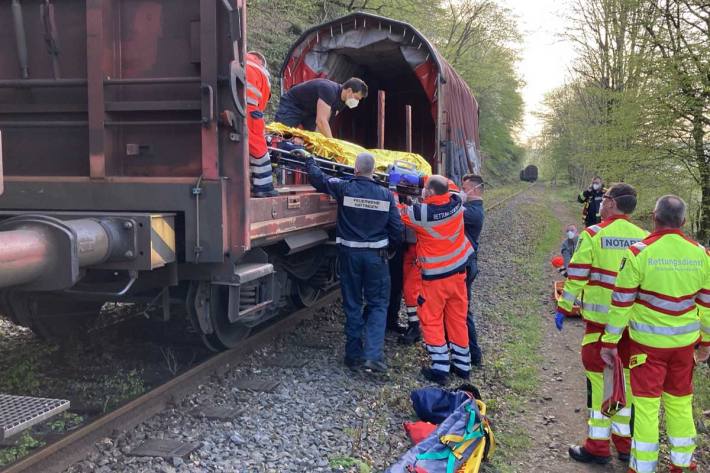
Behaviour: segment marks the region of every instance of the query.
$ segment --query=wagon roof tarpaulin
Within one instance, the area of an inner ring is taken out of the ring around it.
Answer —
[[[387,107],[398,106],[402,103],[413,104],[414,112],[428,110],[430,117],[414,119],[413,134],[420,139],[414,150],[423,155],[442,172],[457,180],[466,172],[480,172],[478,116],[478,103],[466,83],[423,35],[407,23],[367,13],[357,12],[314,27],[304,32],[291,48],[281,68],[282,88],[284,92],[294,85],[315,78],[327,78],[341,82],[352,76],[362,77],[370,86],[370,96],[375,97],[377,89],[385,89],[387,93]],[[350,141],[364,142],[371,138],[372,133],[358,130],[351,132]],[[391,141],[387,148],[403,149],[399,141]],[[404,72],[414,79],[410,82],[403,76]],[[362,128],[364,120],[360,120],[357,128]],[[441,141],[441,146],[436,146],[437,136]],[[398,128],[392,135],[401,135]]]

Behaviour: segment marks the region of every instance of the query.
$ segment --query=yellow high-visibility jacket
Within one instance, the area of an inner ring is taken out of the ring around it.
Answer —
[[[583,291],[581,313],[586,321],[603,326],[607,324],[611,297],[620,263],[626,250],[632,245],[642,240],[647,235],[646,231],[631,223],[626,215],[617,215],[585,229],[580,235],[577,247],[568,267],[568,277],[561,297],[558,303],[558,310],[566,314],[571,314],[574,303]]]
[[[630,338],[637,343],[654,348],[675,348],[684,347],[697,343],[700,337],[703,344],[710,345],[710,257],[704,247],[688,238],[679,230],[668,230],[653,233],[641,242],[634,245],[626,252],[613,294],[609,321],[602,339],[603,345],[611,347],[618,342],[628,324]]]

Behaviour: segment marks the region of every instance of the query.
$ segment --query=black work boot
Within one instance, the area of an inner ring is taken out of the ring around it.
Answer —
[[[428,380],[436,383],[442,386],[446,386],[448,382],[448,373],[443,371],[438,370],[427,367],[423,367],[421,370],[421,374]]]
[[[463,370],[455,366],[451,366],[451,372],[458,377],[465,380],[469,380],[470,378],[470,371]]]
[[[354,371],[357,370],[363,366],[364,360],[361,358],[350,358],[346,356],[344,359],[344,364],[349,368]]]
[[[421,333],[420,328],[418,322],[410,322],[408,327],[405,333],[401,335],[398,339],[399,343],[406,345],[411,345],[417,342],[421,339]]]
[[[630,453],[626,452],[618,452],[618,459],[623,462],[629,462],[630,458]]]
[[[611,456],[605,456],[607,457],[593,455],[586,451],[583,446],[575,445],[569,448],[568,452],[570,457],[576,461],[583,463],[587,463],[606,464],[611,461]]]
[[[400,323],[395,323],[397,324],[388,325],[386,329],[388,330],[386,331],[392,332],[399,335],[404,334],[407,332],[408,328],[399,324]]]
[[[365,360],[362,366],[367,371],[377,373],[387,373],[388,367],[386,363],[382,361],[376,360]]]

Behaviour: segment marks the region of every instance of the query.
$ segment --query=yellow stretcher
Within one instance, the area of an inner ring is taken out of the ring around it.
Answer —
[[[354,166],[355,158],[359,153],[368,152],[374,156],[375,160],[376,170],[380,172],[386,172],[388,166],[398,161],[403,161],[413,164],[418,171],[425,175],[431,175],[432,171],[431,165],[419,154],[399,151],[372,149],[368,150],[356,144],[334,138],[327,138],[317,132],[308,131],[297,128],[292,128],[277,122],[272,122],[265,127],[268,133],[279,135],[285,138],[297,137],[302,139],[307,150],[320,157],[330,159],[343,164]]]

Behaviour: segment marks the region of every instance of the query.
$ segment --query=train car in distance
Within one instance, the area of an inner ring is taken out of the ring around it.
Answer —
[[[533,165],[527,165],[524,169],[520,171],[520,180],[530,182],[536,182],[538,178],[538,168]]]
[[[0,51],[0,151],[5,187],[0,203],[0,314],[44,337],[60,341],[73,340],[91,330],[111,302],[148,308],[152,318],[189,323],[208,347],[217,350],[234,347],[260,325],[314,302],[337,285],[334,225],[337,205],[329,196],[315,192],[310,185],[282,185],[276,198],[251,199],[245,111],[246,0],[123,0],[43,2],[0,0],[0,29],[5,40]],[[284,63],[284,88],[312,75],[343,78],[333,70],[365,71],[375,105],[379,89],[388,91],[388,110],[379,121],[377,107],[369,104],[339,118],[338,135],[371,147],[374,127],[357,136],[357,123],[381,123],[387,148],[404,150],[407,135],[414,151],[424,155],[437,171],[455,176],[479,169],[477,104],[467,87],[430,44],[411,25],[360,13],[311,29],[294,47]],[[330,40],[326,63],[311,62],[315,44]],[[406,80],[408,95],[397,95],[395,85]],[[405,105],[411,104],[410,130],[405,130]],[[380,38],[358,44],[338,41]]]

